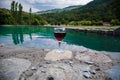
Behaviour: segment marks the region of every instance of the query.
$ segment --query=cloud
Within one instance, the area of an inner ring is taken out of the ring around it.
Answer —
[[[31,7],[33,12],[40,11],[39,9],[34,7],[33,4],[27,3],[26,1],[22,0],[15,0],[22,4],[23,8],[23,11],[25,11],[29,12],[29,10]],[[30,0],[30,1],[31,1],[32,0]]]
[[[11,0],[0,0],[0,8],[5,8],[10,9],[10,6]]]
[[[33,12],[40,11],[41,10],[45,10],[57,8],[62,8],[67,7],[73,5],[83,5],[88,3],[89,2],[93,0],[15,0],[17,2],[22,4],[23,6],[23,10],[28,12],[30,7],[31,9],[32,7]],[[11,2],[14,0],[1,0],[0,1],[0,7],[2,8],[6,8],[10,9]]]
[[[24,0],[14,0],[15,2],[21,3],[23,7],[23,11],[29,12],[29,9],[32,8],[33,12],[40,11],[38,8],[36,8],[31,4]],[[0,0],[0,8],[7,8],[7,9],[10,9],[11,3],[13,0]],[[32,1],[32,0],[29,1],[29,2]],[[34,0],[33,0],[34,1]]]
[[[32,4],[37,4],[38,3],[40,4],[36,6],[39,6],[40,9],[40,7],[44,9],[44,7],[56,8],[62,8],[67,7],[73,5],[84,5],[93,0],[32,0],[30,1],[28,0],[26,1]],[[45,8],[45,9],[46,9],[47,8]]]

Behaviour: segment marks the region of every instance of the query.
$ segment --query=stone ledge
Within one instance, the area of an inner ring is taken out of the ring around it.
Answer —
[[[53,51],[48,52],[45,57],[44,59],[46,60],[55,61],[65,59],[71,59],[72,57],[72,52],[67,50],[64,51],[64,53],[57,53],[56,50],[51,50]]]
[[[9,59],[4,59],[0,60],[0,80],[18,80],[20,75],[25,71],[28,69],[31,64],[31,62],[27,60],[23,59],[15,58],[7,58]]]

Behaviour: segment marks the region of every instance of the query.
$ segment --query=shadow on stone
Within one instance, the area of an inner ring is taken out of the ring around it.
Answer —
[[[55,79],[51,76],[47,77],[47,80],[53,80]]]

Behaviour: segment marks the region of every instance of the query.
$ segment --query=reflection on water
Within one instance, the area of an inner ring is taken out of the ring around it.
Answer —
[[[22,28],[17,28],[19,29],[13,28],[12,39],[13,39],[13,43],[16,44],[20,44],[21,42],[21,45],[24,41],[24,29]],[[30,29],[28,34],[30,39],[32,40],[32,32],[31,34]]]
[[[54,39],[53,28],[49,28],[38,26],[30,26],[32,27],[26,26],[3,26],[5,27],[0,26],[0,43],[2,43],[12,45],[17,45],[30,47],[34,47],[47,49],[51,49],[58,48],[58,44],[55,38]],[[63,41],[61,46],[63,49],[78,50],[86,50],[86,48],[94,49],[96,50],[109,51],[120,52],[120,38],[116,38],[108,36],[100,35],[89,33],[78,32],[76,31],[67,29],[67,31],[65,32],[67,32],[66,36]]]

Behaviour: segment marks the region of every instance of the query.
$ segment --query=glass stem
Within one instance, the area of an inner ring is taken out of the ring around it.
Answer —
[[[61,47],[61,41],[58,42],[59,46],[59,50]]]

